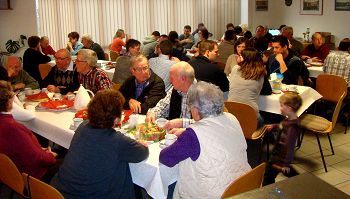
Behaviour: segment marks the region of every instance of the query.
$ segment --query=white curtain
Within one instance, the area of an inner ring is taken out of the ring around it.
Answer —
[[[54,49],[64,48],[66,45],[68,32],[76,31],[81,35],[87,33],[91,35],[94,41],[98,43],[105,48],[110,44],[117,29],[123,29],[134,38],[140,41],[146,36],[150,35],[153,31],[157,30],[162,34],[167,34],[171,31],[174,30],[181,34],[185,25],[192,25],[192,31],[196,29],[198,23],[203,22],[211,33],[213,33],[213,39],[220,38],[224,32],[226,24],[231,22],[237,26],[240,22],[240,0],[37,0],[38,32],[40,36],[48,36]]]

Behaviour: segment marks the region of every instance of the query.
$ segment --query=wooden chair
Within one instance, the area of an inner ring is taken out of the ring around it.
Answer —
[[[13,196],[14,191],[20,195],[25,198],[30,198],[25,194],[26,190],[25,187],[25,182],[21,174],[14,163],[12,161],[7,155],[0,153],[0,179],[2,183],[8,186],[12,190],[11,195],[11,199]]]
[[[301,126],[304,130],[308,132],[312,132],[316,136],[321,156],[325,171],[327,173],[327,169],[319,137],[319,135],[327,135],[332,152],[332,155],[334,155],[334,151],[331,140],[330,135],[334,128],[336,124],[341,106],[344,99],[347,93],[347,84],[343,77],[327,74],[321,74],[317,77],[316,84],[316,90],[323,96],[321,100],[329,101],[336,104],[332,117],[331,121],[319,116],[310,114],[305,114],[300,117]],[[302,136],[303,138],[304,131]]]
[[[258,120],[257,121],[257,116],[255,111],[250,105],[242,103],[229,101],[225,101],[227,102],[224,102],[225,106],[229,113],[233,114],[238,120],[240,124],[244,134],[245,138],[249,140],[260,140],[261,144],[260,151],[260,162],[262,152],[263,140],[264,136],[267,131],[265,126],[257,130]],[[269,144],[267,144],[267,159],[269,156]]]
[[[224,192],[221,197],[222,199],[224,198],[231,197],[238,194],[252,190],[258,188],[260,188],[262,183],[265,171],[266,163],[262,163],[247,173],[243,175],[229,185]]]
[[[30,195],[31,199],[64,199],[64,198],[60,192],[56,189],[50,185],[41,181],[40,180],[28,175],[29,174],[23,174],[24,178],[26,178],[27,179],[28,189],[30,191]]]
[[[105,60],[109,61],[109,57],[108,53],[104,53],[105,59]]]
[[[50,66],[52,65],[46,64],[39,64],[39,71],[42,79],[46,79],[45,78],[49,73],[52,67]]]
[[[117,83],[112,83],[112,88],[110,89],[115,90],[119,91],[119,90],[121,86],[121,84]]]
[[[119,57],[119,53],[118,53],[114,51],[110,51],[110,61],[117,61],[115,60]]]

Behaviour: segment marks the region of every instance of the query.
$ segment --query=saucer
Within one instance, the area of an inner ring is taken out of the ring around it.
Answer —
[[[74,126],[74,123],[72,123],[69,128],[71,130],[75,130],[79,127]]]

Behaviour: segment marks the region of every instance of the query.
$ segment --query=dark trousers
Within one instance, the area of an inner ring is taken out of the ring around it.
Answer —
[[[275,183],[275,180],[280,171],[272,166],[273,163],[271,161],[267,164],[264,176],[263,185],[264,186]],[[283,173],[287,178],[295,176],[299,174],[291,165],[290,168],[290,172],[288,173]]]
[[[63,161],[63,159],[56,159],[56,163],[55,164],[50,166],[45,174],[42,178],[41,180],[49,185],[51,180],[58,171],[60,166],[62,165]]]

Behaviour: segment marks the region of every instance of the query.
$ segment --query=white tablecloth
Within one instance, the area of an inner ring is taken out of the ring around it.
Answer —
[[[115,70],[114,68],[108,70],[107,71],[106,66],[105,64],[111,61],[102,60],[98,60],[97,63],[99,65],[101,65],[101,69],[103,69],[105,71],[111,81],[113,78],[113,77]],[[51,60],[51,61],[47,63],[50,64],[52,67],[56,65],[56,64],[55,60]],[[114,63],[116,62],[111,62]]]
[[[324,73],[323,71],[323,67],[321,66],[310,66],[312,67],[308,67],[309,72],[309,76],[312,77],[317,78],[318,76],[319,75]]]
[[[158,143],[149,145],[150,156],[145,161],[138,163],[129,163],[132,177],[134,183],[144,188],[151,197],[161,199],[166,198],[169,185],[177,181],[178,171],[178,166],[171,168],[167,167],[159,162],[159,154],[161,150]],[[75,110],[68,110],[62,112],[36,111],[36,118],[27,122],[22,122],[23,124],[33,131],[46,138],[68,149],[75,131],[69,129],[75,114]],[[145,116],[139,117],[139,122],[144,122]]]
[[[265,96],[261,95],[259,97],[259,103],[258,101],[259,109],[262,111],[278,114],[281,114],[280,109],[279,97],[283,94],[282,92],[279,94],[274,94]],[[303,101],[302,105],[297,112],[298,117],[299,116],[314,102],[322,97],[318,92],[313,89],[309,87],[303,86],[297,86],[297,89]]]

